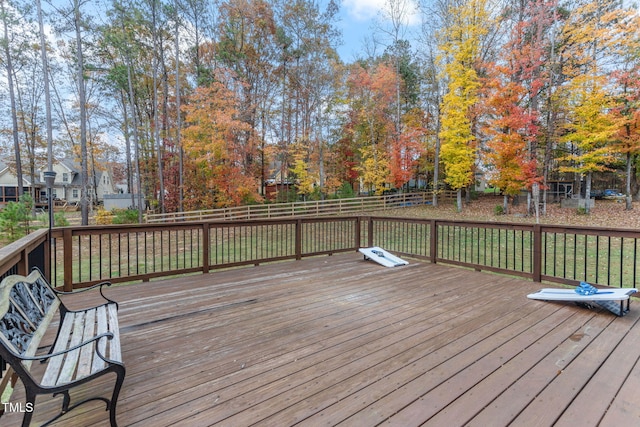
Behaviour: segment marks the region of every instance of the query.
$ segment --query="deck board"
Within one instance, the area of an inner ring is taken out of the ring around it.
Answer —
[[[601,309],[589,310],[566,303],[548,303],[525,298],[541,285],[519,279],[412,260],[408,267],[384,268],[352,253],[257,266],[110,288],[107,295],[120,303],[119,317],[122,353],[128,371],[117,407],[120,426],[269,426],[480,425],[593,425],[637,425],[640,415],[640,399],[636,391],[640,383],[639,309],[634,302],[630,314],[620,319]],[[66,415],[53,426],[108,426],[108,416],[103,404],[88,404]],[[97,393],[109,397],[114,378],[107,377],[83,386],[71,395],[75,400]],[[41,395],[33,418],[40,423],[53,413],[60,399]],[[20,422],[18,414],[8,413],[0,421],[4,425]],[[11,401],[20,402],[24,394],[19,384]]]

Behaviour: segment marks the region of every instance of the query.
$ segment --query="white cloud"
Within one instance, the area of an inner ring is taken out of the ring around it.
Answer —
[[[395,0],[343,0],[343,6],[349,16],[356,21],[363,22],[368,21],[376,17],[380,18],[389,17],[389,2]],[[407,25],[414,25],[420,23],[419,16],[418,4],[416,0],[398,0],[405,1],[405,15],[404,23]]]

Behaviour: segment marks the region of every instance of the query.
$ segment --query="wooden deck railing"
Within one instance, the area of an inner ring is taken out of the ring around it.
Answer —
[[[49,272],[49,245],[47,241],[48,237],[48,230],[41,229],[23,238],[4,247],[0,248],[0,280],[6,276],[13,274],[27,275],[33,267],[37,267],[46,272]]]
[[[55,260],[52,264],[52,280],[59,286],[63,283],[66,290],[88,286],[101,281],[108,280],[115,283],[139,280],[147,281],[158,277],[200,272],[208,272],[215,269],[300,258],[310,256],[356,250],[360,245],[360,217],[328,218],[306,218],[252,221],[211,221],[162,224],[70,227],[53,230]]]
[[[401,254],[427,259],[433,262],[446,263],[529,278],[535,281],[544,281],[568,284],[576,284],[581,281],[617,287],[638,287],[640,283],[640,231],[608,228],[523,224],[436,220],[417,220],[379,217],[368,218],[369,236],[368,244],[384,247]]]
[[[380,246],[400,255],[523,277],[533,280],[572,284],[582,281],[604,285],[627,287],[640,287],[640,231],[604,228],[377,217],[353,217],[291,218],[249,221],[199,221],[162,224],[71,227],[53,229],[52,235],[52,257],[48,256],[47,230],[40,231],[3,249],[0,253],[0,274],[25,273],[35,264],[49,272],[49,259],[52,282],[68,290],[91,285],[100,281],[129,282],[183,274],[208,272],[212,270],[356,250],[363,246]]]

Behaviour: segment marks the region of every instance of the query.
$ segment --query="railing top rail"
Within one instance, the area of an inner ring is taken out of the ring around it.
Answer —
[[[276,218],[226,220],[211,220],[189,221],[165,223],[137,224],[120,224],[98,225],[76,226],[58,227],[52,230],[52,237],[57,238],[62,236],[66,230],[75,235],[108,234],[123,234],[131,232],[142,232],[169,229],[175,230],[180,229],[193,229],[206,227],[213,228],[217,227],[248,226],[283,224],[294,224],[298,221],[309,222],[348,221],[353,221],[362,217],[357,215],[343,216],[329,218],[325,217],[317,218],[302,216],[294,218],[290,217]]]
[[[48,229],[40,229],[19,240],[0,248],[0,276],[2,275],[14,267],[21,259],[23,253],[29,253],[44,241],[47,239]]]

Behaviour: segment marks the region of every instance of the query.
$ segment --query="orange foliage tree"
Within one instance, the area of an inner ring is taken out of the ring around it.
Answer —
[[[186,126],[183,130],[183,144],[185,152],[185,206],[190,209],[233,206],[259,199],[257,192],[258,185],[254,178],[244,170],[243,161],[247,154],[242,151],[245,145],[238,142],[238,135],[247,131],[248,125],[236,118],[238,113],[234,94],[221,83],[216,81],[205,87],[200,87],[195,90],[187,105],[183,106]]]
[[[393,120],[393,104],[395,100],[394,86],[395,82],[395,69],[383,63],[367,68],[357,64],[352,67],[348,79],[350,109],[348,122],[345,129],[350,134],[350,142],[354,148],[352,151],[360,154],[359,166],[354,169],[359,171],[364,185],[380,195],[390,181],[389,152],[392,148],[391,143],[395,128]]]
[[[536,162],[529,149],[531,141],[529,137],[529,129],[532,125],[532,117],[520,103],[526,91],[522,85],[512,81],[504,81],[498,76],[494,76],[485,82],[485,92],[489,93],[484,105],[490,118],[483,129],[488,137],[486,161],[491,170],[489,182],[500,188],[505,196],[504,207],[507,211],[507,197],[518,195],[523,188],[529,187],[536,179]],[[494,66],[494,72],[509,73],[502,67]]]

